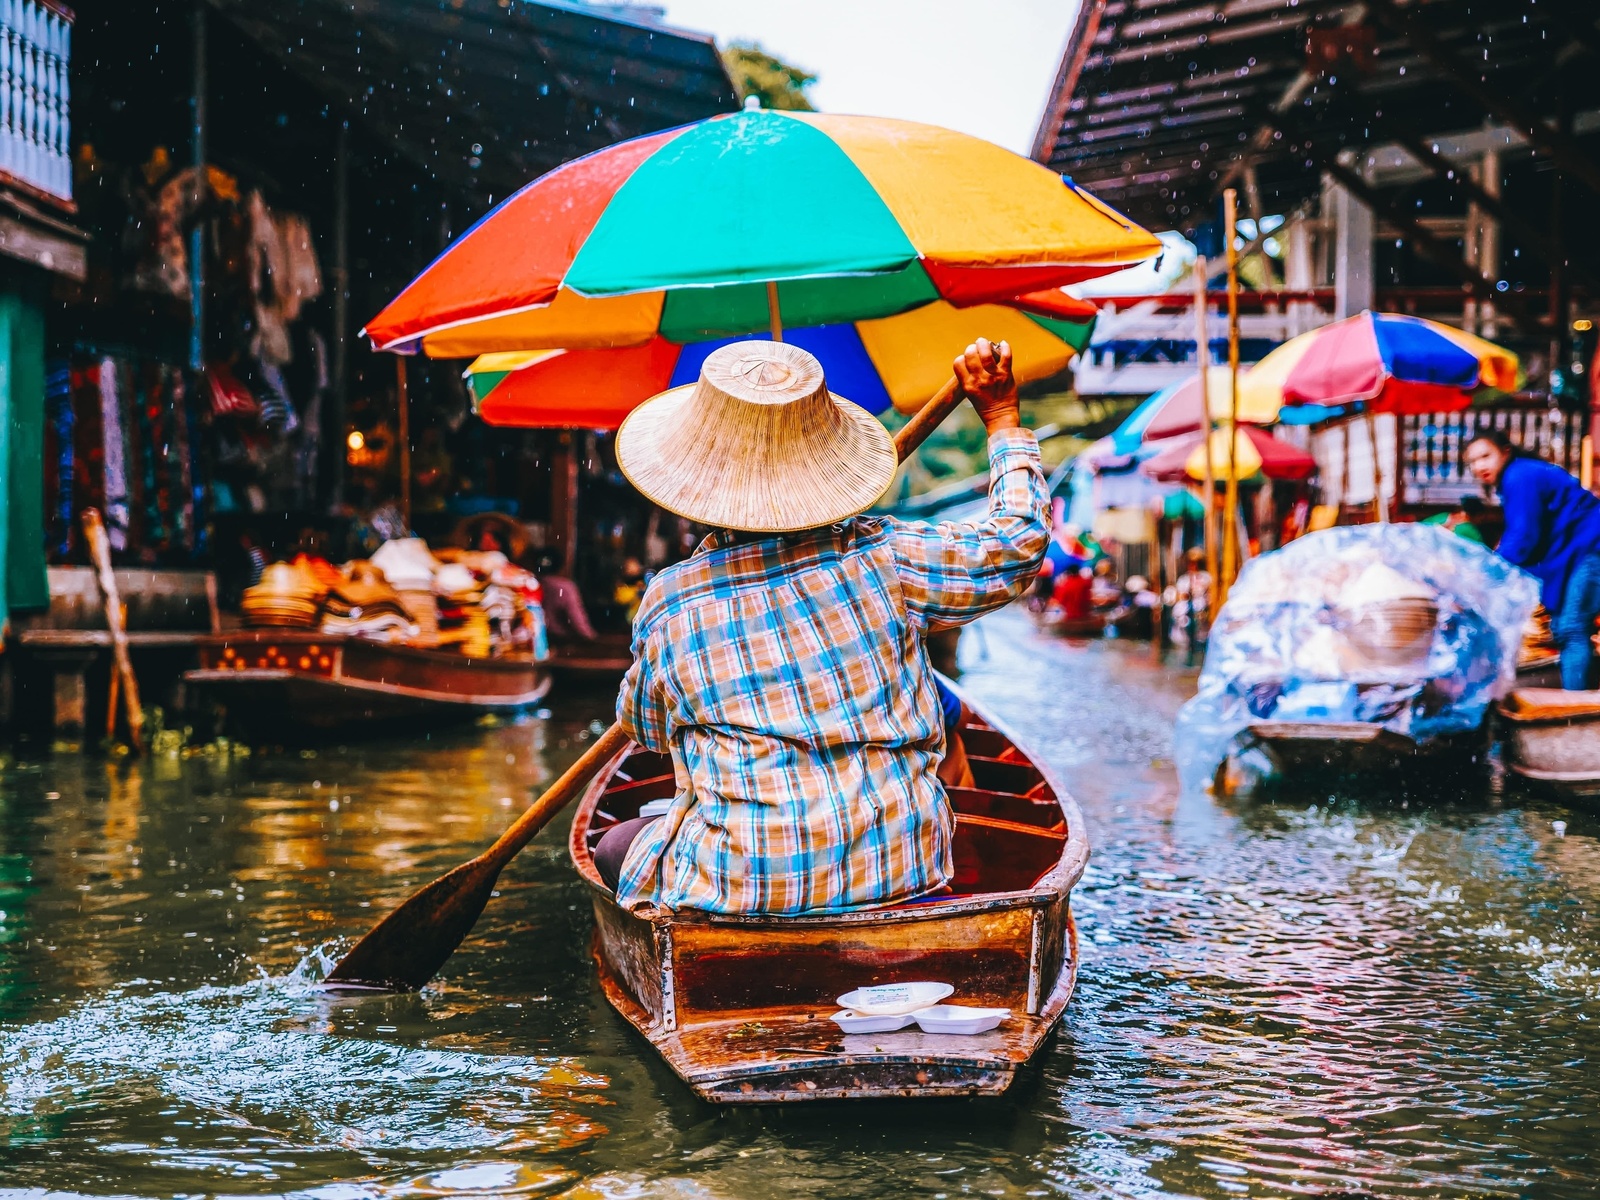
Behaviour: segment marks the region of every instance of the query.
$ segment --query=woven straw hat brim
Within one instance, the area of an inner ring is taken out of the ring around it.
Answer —
[[[893,440],[883,425],[861,407],[838,396],[831,396],[831,411],[838,417],[821,428],[789,431],[790,436],[772,437],[770,429],[696,424],[685,416],[698,384],[686,384],[648,399],[625,418],[615,438],[619,468],[638,491],[665,510],[704,525],[749,532],[790,533],[830,525],[857,515],[879,500],[892,482],[898,463]]]

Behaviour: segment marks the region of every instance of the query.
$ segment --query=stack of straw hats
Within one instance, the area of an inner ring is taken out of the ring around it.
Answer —
[[[472,570],[463,563],[447,563],[434,574],[434,586],[440,616],[439,645],[456,645],[462,653],[470,657],[488,657],[491,652],[491,635],[489,615],[482,605],[484,588]]]
[[[407,637],[416,636],[417,630],[395,590],[387,582],[381,570],[365,559],[349,563],[349,576],[330,589],[323,602],[320,618],[320,627],[328,632]]]
[[[314,575],[302,565],[278,562],[267,567],[258,583],[244,592],[241,601],[241,610],[244,622],[251,626],[288,627],[310,627],[314,625],[324,588]]]

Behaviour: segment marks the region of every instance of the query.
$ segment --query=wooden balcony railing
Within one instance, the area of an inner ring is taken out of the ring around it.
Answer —
[[[1403,476],[1407,503],[1448,504],[1482,489],[1465,465],[1465,448],[1481,431],[1501,430],[1526,451],[1561,466],[1576,475],[1580,472],[1582,440],[1587,427],[1584,417],[1550,409],[1504,407],[1447,414],[1402,417],[1402,445],[1405,457]]]
[[[58,201],[72,202],[72,180],[69,132],[69,78],[71,10],[44,0],[0,0],[0,172],[31,190]]]

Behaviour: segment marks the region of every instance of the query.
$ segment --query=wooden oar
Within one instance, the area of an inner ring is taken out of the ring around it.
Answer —
[[[113,732],[119,681],[131,747],[136,756],[143,753],[143,717],[137,684],[130,658],[121,602],[111,562],[109,539],[98,510],[88,507],[83,512],[81,518],[106,613],[108,628],[111,634],[114,664],[113,685],[109,696],[108,737]]]
[[[426,985],[475,925],[503,868],[552,818],[581,793],[596,773],[628,744],[628,735],[615,723],[483,853],[427,885],[380,921],[327,975],[325,985],[339,988],[412,991]],[[964,396],[953,377],[894,438],[898,458],[903,462],[956,407]]]

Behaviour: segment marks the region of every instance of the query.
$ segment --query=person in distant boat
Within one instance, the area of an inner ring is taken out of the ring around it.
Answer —
[[[1466,464],[1480,482],[1497,490],[1503,506],[1504,530],[1496,550],[1502,557],[1533,574],[1541,582],[1541,602],[1551,615],[1551,630],[1559,646],[1562,687],[1568,690],[1584,690],[1590,686],[1594,659],[1592,639],[1600,609],[1600,500],[1560,467],[1525,454],[1499,429],[1476,436],[1466,448]]]
[[[594,641],[598,636],[590,621],[577,584],[564,573],[562,560],[555,553],[546,553],[540,557],[535,573],[541,585],[542,601],[548,636],[554,641],[569,641],[573,640]]]
[[[1213,585],[1212,577],[1205,568],[1206,552],[1198,547],[1191,547],[1184,555],[1185,569],[1167,590],[1164,599],[1171,616],[1171,635],[1175,644],[1187,648],[1190,665],[1207,641]]]
[[[1036,440],[1020,424],[1009,346],[978,339],[955,362],[955,372],[989,434],[989,511],[978,523],[934,525],[861,514],[885,492],[897,468],[893,441],[876,418],[828,390],[818,360],[794,345],[761,341],[722,346],[705,360],[699,382],[658,395],[631,413],[616,436],[618,464],[637,489],[659,506],[715,529],[686,560],[660,571],[647,588],[634,628],[634,657],[618,702],[618,720],[635,742],[672,756],[678,791],[664,817],[613,826],[596,846],[596,866],[623,906],[780,914],[847,910],[895,903],[943,890],[953,873],[954,817],[937,773],[946,750],[947,718],[923,642],[927,633],[959,626],[1018,597],[1035,578],[1048,540],[1048,498]]]

